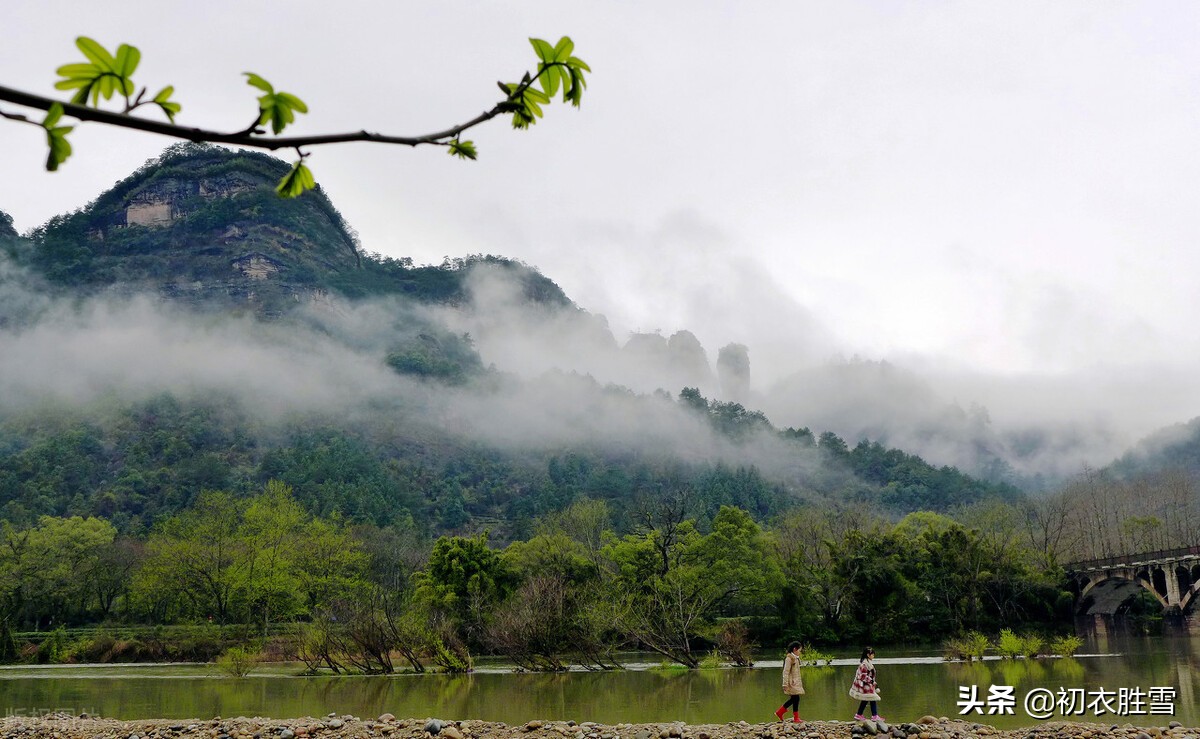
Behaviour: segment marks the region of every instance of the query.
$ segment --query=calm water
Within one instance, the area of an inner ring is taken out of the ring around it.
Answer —
[[[633,669],[608,673],[515,674],[495,668],[461,676],[435,675],[296,677],[291,666],[267,666],[241,680],[224,677],[212,667],[169,665],[15,668],[0,669],[0,716],[64,710],[118,718],[200,718],[261,715],[282,718],[338,712],[371,718],[387,711],[398,716],[493,720],[517,724],[533,718],[613,723],[671,721],[702,723],[775,720],[770,713],[781,703],[779,659],[762,661],[755,669],[683,671]],[[880,649],[877,664],[883,700],[879,710],[890,721],[908,721],[925,714],[956,717],[960,686],[978,686],[979,698],[987,698],[989,685],[1010,685],[1017,700],[1014,715],[977,715],[974,720],[1005,727],[1037,724],[1024,710],[1024,697],[1031,689],[1083,689],[1090,703],[1098,690],[1174,688],[1174,718],[1192,727],[1200,723],[1200,637],[1091,643],[1078,658],[1009,661],[991,660],[975,664],[944,663],[930,651]],[[846,656],[829,667],[805,669],[801,716],[815,720],[849,719],[858,704],[846,695],[857,660]],[[1125,724],[1166,725],[1170,716],[1099,714],[1093,709],[1073,719]]]

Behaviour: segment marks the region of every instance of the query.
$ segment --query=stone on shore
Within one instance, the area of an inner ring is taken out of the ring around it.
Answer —
[[[534,720],[510,726],[504,723],[474,720],[452,721],[441,719],[397,719],[391,714],[381,714],[376,721],[332,714],[321,719],[310,717],[284,720],[242,717],[186,722],[163,720],[122,721],[92,717],[78,717],[63,713],[43,716],[10,716],[0,719],[0,739],[426,739],[435,735],[440,739],[652,739],[847,739],[877,735],[881,739],[1200,739],[1200,730],[1173,720],[1169,726],[1113,726],[1081,722],[1046,722],[1015,729],[1000,730],[983,724],[925,716],[917,722],[891,726],[881,721],[809,721],[804,723],[778,722],[707,724],[690,725],[677,722],[609,725],[591,722]]]

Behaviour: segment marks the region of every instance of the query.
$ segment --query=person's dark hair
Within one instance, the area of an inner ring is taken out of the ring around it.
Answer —
[[[860,657],[860,662],[866,660],[869,655],[874,655],[874,649],[869,646],[864,648],[862,653]]]
[[[789,653],[802,646],[799,641],[793,641],[788,644],[787,649]]]

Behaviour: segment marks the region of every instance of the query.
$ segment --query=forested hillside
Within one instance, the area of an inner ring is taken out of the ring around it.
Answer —
[[[715,372],[693,334],[642,334],[620,347],[603,321],[574,305],[552,281],[518,262],[476,256],[427,267],[367,254],[321,192],[282,202],[269,191],[280,164],[264,156],[176,146],[83,209],[19,237],[0,221],[0,522],[0,616],[15,625],[244,623],[268,635],[274,623],[301,622],[290,648],[312,664],[389,671],[396,648],[413,662],[463,670],[477,651],[502,652],[528,667],[559,669],[568,652],[587,665],[608,665],[615,646],[638,644],[691,667],[700,660],[696,645],[718,646],[736,663],[753,640],[787,632],[822,641],[947,635],[1019,620],[1048,625],[1062,616],[1061,543],[1034,534],[1037,512],[1012,485],[986,482],[865,438],[845,439],[824,429],[781,427],[750,405],[750,358],[737,343],[721,349]],[[109,658],[208,658],[214,652],[143,643],[120,650],[85,639],[74,646],[27,646],[23,659],[68,660],[105,648]],[[584,359],[629,383],[599,379],[573,363]],[[532,647],[528,630],[535,623],[553,630]],[[684,626],[663,621],[669,612],[688,614]],[[561,620],[542,624],[550,602]]]

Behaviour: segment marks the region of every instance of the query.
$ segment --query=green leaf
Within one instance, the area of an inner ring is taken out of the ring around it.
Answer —
[[[294,122],[294,115],[293,110],[303,113],[308,113],[307,105],[295,95],[285,92],[276,92],[271,84],[256,74],[246,72],[247,83],[267,93],[258,98],[260,113],[257,125],[271,124],[272,131],[277,135],[283,131],[290,123]]]
[[[301,113],[307,113],[308,111],[306,104],[297,97],[289,93],[284,92],[277,93],[277,98],[278,98],[286,102],[289,107],[294,109]]]
[[[61,103],[55,102],[50,107],[42,124],[47,130],[54,127],[56,123],[60,120],[64,113],[64,109]]]
[[[55,83],[55,88],[61,90],[65,90],[89,86],[94,82],[94,79],[88,78],[73,78],[61,80]]]
[[[560,76],[560,69],[556,66],[549,66],[541,65],[542,69],[538,70],[543,90],[547,96],[551,97],[555,95],[559,86]]]
[[[477,151],[473,141],[461,141],[455,139],[450,142],[448,153],[453,156],[457,156],[462,159],[477,160]]]
[[[115,63],[115,71],[119,76],[128,80],[133,74],[139,64],[141,56],[140,50],[135,47],[126,44],[122,44],[118,47]]]
[[[56,171],[59,165],[64,162],[72,153],[71,144],[67,141],[66,135],[73,130],[73,126],[65,126],[63,127],[47,127],[47,137],[49,148],[46,166],[48,171]]]
[[[81,36],[77,38],[76,43],[77,47],[83,52],[85,56],[103,72],[116,72],[116,63],[112,56],[98,43],[90,38]]]
[[[315,179],[311,171],[303,164],[303,160],[299,160],[294,163],[293,167],[281,180],[275,190],[281,196],[287,198],[298,197],[306,190],[315,188]]]
[[[567,62],[568,66],[583,70],[588,72],[592,71],[588,65],[582,60],[576,57],[571,57]]]
[[[91,79],[98,76],[101,72],[94,64],[84,63],[75,63],[61,66],[56,70],[56,74],[69,79]]]
[[[565,62],[569,59],[574,48],[574,43],[569,37],[563,36],[553,50],[553,61]]]
[[[106,100],[111,98],[116,88],[117,78],[109,74],[105,74],[100,77],[95,88],[94,103],[98,103],[99,97],[101,94]]]
[[[177,102],[169,100],[174,91],[173,86],[167,86],[158,92],[154,97],[152,102],[158,105],[170,122],[174,123],[174,117],[181,111],[181,105]]]
[[[86,105],[89,97],[98,80],[90,80],[73,95],[70,102],[77,104]]]
[[[575,107],[579,107],[581,103],[582,93],[585,86],[583,82],[582,75],[573,68],[570,68],[571,83],[569,88],[564,88],[564,102],[569,102]]]
[[[545,41],[540,39],[530,38],[529,40],[535,51],[539,57],[543,62],[552,62],[555,58],[555,50]]]
[[[181,111],[181,104],[174,102],[157,102],[160,108],[171,123],[175,123],[175,115]]]
[[[158,90],[158,94],[154,96],[154,103],[161,108],[163,113],[170,122],[175,122],[175,114],[180,112],[182,108],[179,103],[175,102],[169,98],[174,94],[175,90],[172,86],[168,85],[164,89]]]
[[[274,89],[271,84],[255,73],[246,72],[242,73],[248,77],[247,83],[269,94],[274,94]]]

